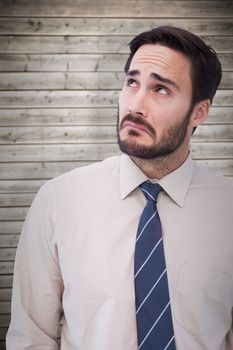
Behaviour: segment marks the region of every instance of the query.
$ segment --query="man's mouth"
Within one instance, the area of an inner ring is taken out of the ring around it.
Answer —
[[[143,125],[139,123],[132,122],[132,121],[127,120],[123,122],[122,129],[127,128],[133,129],[138,131],[145,132],[149,134],[150,134],[149,130]]]

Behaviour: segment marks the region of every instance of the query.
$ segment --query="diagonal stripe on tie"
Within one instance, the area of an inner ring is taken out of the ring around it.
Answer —
[[[162,229],[156,204],[158,195],[163,190],[159,185],[146,182],[140,186],[147,200],[147,202],[140,219],[137,235],[135,249],[135,291],[138,344],[139,349],[144,350],[175,350],[175,340],[172,319],[168,286],[166,264],[165,260],[162,233]]]
[[[151,252],[148,256],[144,262],[141,266],[136,273],[134,277],[136,278],[140,272],[146,264],[152,255],[155,250],[162,241],[162,237],[156,244],[153,248]]]
[[[141,308],[147,300],[153,291],[154,289],[160,281],[166,272],[166,269],[165,269],[154,284],[149,292],[143,300],[139,306],[136,310],[136,314],[137,313],[139,312]]]

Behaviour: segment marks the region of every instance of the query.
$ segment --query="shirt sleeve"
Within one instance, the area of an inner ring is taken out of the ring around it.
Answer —
[[[62,313],[62,302],[63,284],[58,262],[58,258],[54,236],[53,204],[51,188],[45,184],[38,193],[30,208],[22,231],[17,250],[15,263],[11,310],[11,322],[7,333],[6,342],[7,350],[24,350],[28,349],[41,350],[58,350],[57,337],[58,326]]]

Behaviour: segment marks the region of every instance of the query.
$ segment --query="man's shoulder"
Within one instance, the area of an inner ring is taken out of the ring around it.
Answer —
[[[52,188],[59,189],[57,188],[63,187],[72,188],[85,186],[92,183],[94,188],[96,183],[105,181],[110,180],[114,175],[118,174],[118,172],[120,161],[120,156],[113,156],[108,158],[107,158],[102,161],[79,167],[69,171],[52,179],[48,181],[42,186],[41,190],[47,189],[46,191]]]

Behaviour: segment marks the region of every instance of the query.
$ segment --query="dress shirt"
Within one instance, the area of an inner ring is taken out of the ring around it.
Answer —
[[[102,162],[74,170],[47,182],[40,190],[33,202],[26,219],[17,250],[14,277],[12,304],[12,318],[7,337],[7,350],[53,350],[58,349],[56,338],[58,323],[63,315],[63,326],[61,336],[61,350],[137,350],[134,284],[134,261],[135,239],[139,220],[146,203],[145,197],[138,186],[148,178],[127,155],[108,158]],[[227,179],[204,167],[197,165],[189,156],[180,167],[159,181],[165,191],[160,194],[157,204],[162,225],[173,321],[177,350],[233,350],[232,312],[233,300],[233,190]]]

